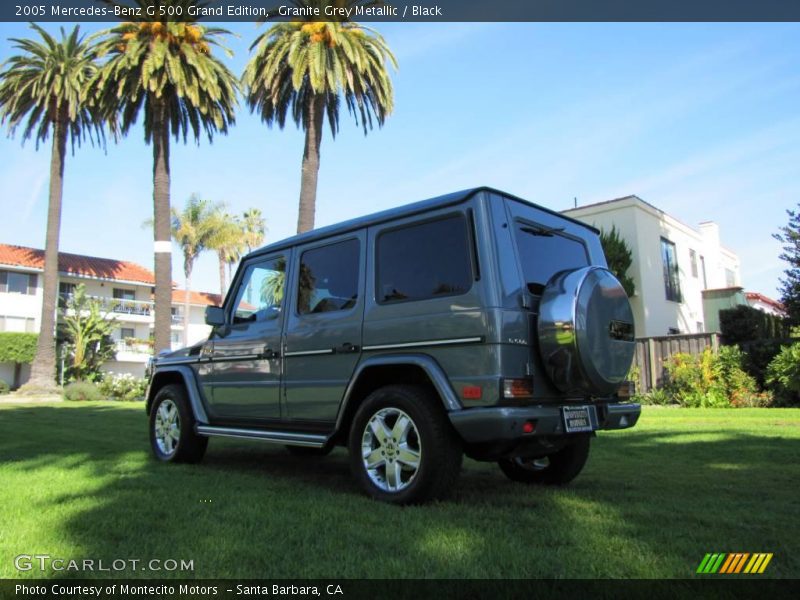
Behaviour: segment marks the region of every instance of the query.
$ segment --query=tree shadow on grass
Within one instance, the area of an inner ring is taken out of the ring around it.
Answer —
[[[294,457],[283,449],[260,444],[213,440],[201,465],[164,465],[150,458],[144,414],[136,411],[102,407],[60,408],[28,407],[0,412],[0,465],[20,486],[48,486],[49,492],[26,499],[26,510],[45,515],[57,510],[62,517],[52,535],[72,558],[194,560],[193,572],[127,571],[110,575],[140,577],[354,577],[520,578],[525,577],[690,577],[706,552],[775,552],[768,574],[788,577],[798,573],[797,521],[800,439],[718,431],[636,432],[598,437],[585,472],[567,488],[531,487],[507,481],[494,465],[467,461],[458,490],[450,501],[400,509],[362,497],[351,477],[346,453],[339,449],[326,458]],[[63,482],[47,472],[74,472],[74,478]],[[61,573],[46,576],[86,577],[92,573]]]

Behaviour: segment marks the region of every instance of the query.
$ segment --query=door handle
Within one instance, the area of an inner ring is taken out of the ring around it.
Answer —
[[[260,358],[265,359],[272,359],[280,357],[280,353],[267,347],[265,347],[260,356]]]
[[[354,353],[359,351],[360,347],[347,342],[333,348],[332,349],[334,353]]]

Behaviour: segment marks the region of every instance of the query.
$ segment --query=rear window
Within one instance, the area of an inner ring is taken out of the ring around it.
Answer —
[[[466,219],[461,214],[450,217],[409,226],[382,233],[377,240],[377,302],[382,303],[421,300],[437,297],[465,294],[471,288],[473,279]]]
[[[569,270],[590,265],[586,248],[582,241],[563,235],[559,230],[524,222],[516,222],[515,227],[515,236],[520,256],[525,281],[530,291],[534,293],[541,293],[544,286],[553,275],[564,270]]]

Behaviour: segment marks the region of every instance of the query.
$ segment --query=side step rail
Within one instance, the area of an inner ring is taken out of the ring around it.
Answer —
[[[278,444],[316,448],[323,448],[328,441],[328,437],[324,435],[306,434],[288,432],[232,428],[203,425],[196,425],[196,432],[200,435],[218,437],[229,437],[233,438],[257,440]]]

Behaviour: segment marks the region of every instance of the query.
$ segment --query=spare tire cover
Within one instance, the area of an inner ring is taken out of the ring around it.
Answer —
[[[553,276],[546,286],[541,298],[538,322],[538,332],[541,357],[546,371],[555,386],[562,392],[595,395],[607,395],[613,393],[628,374],[635,350],[633,315],[627,295],[616,277],[607,268],[592,266],[569,271],[563,271]]]

